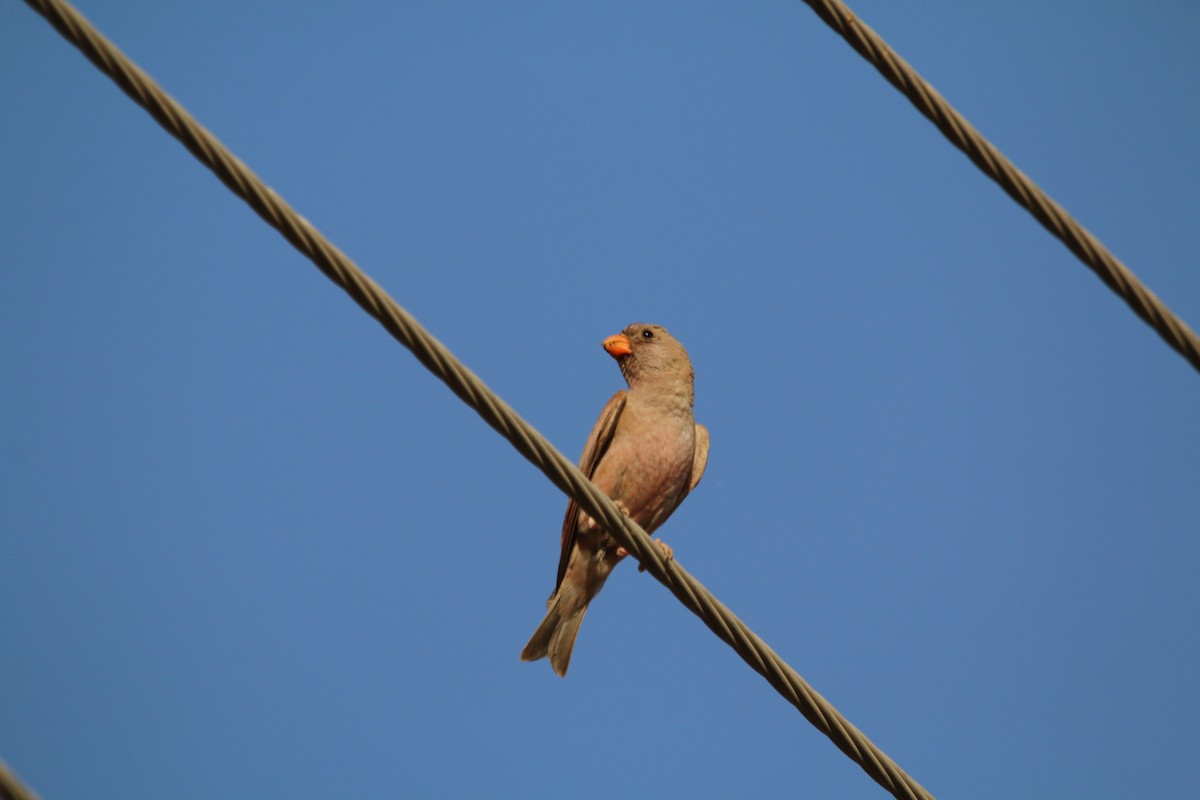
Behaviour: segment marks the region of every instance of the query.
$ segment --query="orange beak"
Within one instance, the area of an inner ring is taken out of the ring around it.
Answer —
[[[611,357],[619,359],[632,353],[630,340],[623,334],[616,334],[605,339],[601,344]]]

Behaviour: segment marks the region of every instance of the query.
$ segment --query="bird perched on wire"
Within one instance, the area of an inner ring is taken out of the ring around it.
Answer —
[[[603,348],[616,360],[630,389],[618,391],[606,404],[592,431],[579,462],[579,469],[625,513],[649,534],[661,525],[700,481],[706,465],[709,446],[708,430],[693,420],[694,372],[685,348],[661,326],[637,322],[603,341]],[[521,660],[532,661],[548,656],[555,673],[565,677],[578,631],[588,605],[600,590],[615,566],[628,554],[573,500],[568,505],[562,528],[562,547],[555,589],[548,602],[548,613],[521,653]],[[655,541],[667,559],[673,551],[660,540]]]

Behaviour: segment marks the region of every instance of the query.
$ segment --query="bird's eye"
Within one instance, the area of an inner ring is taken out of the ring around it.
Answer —
[[[651,329],[647,328],[642,331],[642,337],[647,340],[651,339],[655,336]]]

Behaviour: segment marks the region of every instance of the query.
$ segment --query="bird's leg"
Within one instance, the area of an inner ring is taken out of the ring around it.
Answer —
[[[654,539],[653,543],[657,546],[661,553],[664,561],[669,561],[673,560],[674,554],[673,548],[660,539]],[[639,572],[644,572],[646,568],[643,564],[639,564],[638,569]]]
[[[591,516],[584,513],[581,528],[583,533],[593,533],[600,530],[600,524]],[[629,512],[627,507],[621,500],[613,500],[614,504],[622,515],[629,517]]]
[[[664,560],[667,561],[673,560],[674,553],[673,548],[660,539],[654,539],[653,542],[658,548]],[[628,551],[622,547],[618,547],[617,552],[618,556],[623,557],[628,555]],[[639,572],[644,571],[646,567],[639,565]]]

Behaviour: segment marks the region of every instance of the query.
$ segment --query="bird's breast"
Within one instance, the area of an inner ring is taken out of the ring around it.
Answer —
[[[649,415],[635,424],[618,429],[611,446],[599,465],[594,479],[597,485],[613,499],[623,503],[634,520],[649,533],[659,526],[683,499],[689,486],[695,443],[694,424],[689,416],[684,421],[673,415]]]

